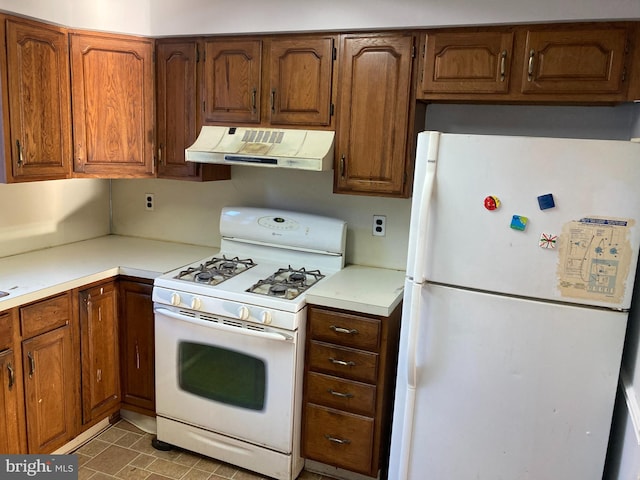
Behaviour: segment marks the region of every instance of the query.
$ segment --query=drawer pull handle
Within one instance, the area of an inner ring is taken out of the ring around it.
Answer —
[[[528,81],[532,81],[533,77],[534,69],[534,64],[535,50],[531,49],[529,53],[529,57],[527,73],[528,75]]]
[[[341,327],[336,326],[331,324],[330,329],[337,333],[351,334],[357,334],[359,333],[357,329],[348,329]]]
[[[345,361],[332,358],[329,358],[329,362],[330,361],[334,364],[344,366],[354,366],[356,365],[355,362],[351,361]]]
[[[350,444],[351,442],[350,440],[346,439],[342,439],[334,437],[330,435],[325,434],[324,437],[331,442],[338,444]]]
[[[343,398],[353,398],[354,396],[353,394],[349,393],[344,393],[335,391],[331,389],[326,390],[332,395]]]
[[[10,362],[7,365],[8,375],[9,373],[8,382],[8,387],[10,390],[13,386],[15,382],[15,378],[14,371]]]

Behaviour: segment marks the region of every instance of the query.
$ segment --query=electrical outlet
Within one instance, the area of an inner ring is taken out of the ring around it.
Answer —
[[[386,215],[373,215],[373,221],[372,232],[373,236],[385,236],[386,232]]]
[[[154,209],[154,194],[152,193],[145,193],[145,209],[149,211],[153,211]]]

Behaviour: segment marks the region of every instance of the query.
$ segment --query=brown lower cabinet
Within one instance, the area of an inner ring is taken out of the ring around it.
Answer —
[[[129,276],[104,280],[4,311],[0,312],[0,453],[31,454],[52,453],[88,428],[124,408],[155,416],[153,311],[152,306],[152,281]]]
[[[118,322],[117,311],[117,281],[110,280],[84,289],[79,292],[80,342],[81,347],[82,381],[82,421],[83,425],[91,424],[119,410],[121,398],[120,391]]]
[[[74,347],[73,318],[73,302],[71,291],[18,308],[21,334],[22,365],[28,453],[49,453],[65,444],[76,435],[76,416],[78,401],[78,387],[77,353]]]
[[[154,322],[152,299],[152,282],[126,277],[119,282],[119,310],[121,379],[122,387],[122,406],[127,409],[155,417]]]
[[[302,448],[304,457],[329,465],[373,477],[377,476],[379,471],[386,471],[390,436],[390,426],[398,349],[399,325],[401,306],[397,307],[388,318],[311,305],[309,309],[304,382]]]

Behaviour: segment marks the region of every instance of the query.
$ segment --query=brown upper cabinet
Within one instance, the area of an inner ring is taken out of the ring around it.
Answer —
[[[10,182],[67,178],[70,174],[71,150],[71,115],[69,61],[68,56],[68,38],[66,29],[17,18],[0,16],[2,23],[0,37],[6,41],[6,49],[1,49],[0,62],[8,67],[3,69],[3,76],[0,82],[4,87],[2,94],[5,145],[4,150],[5,161],[4,180]]]
[[[413,129],[411,118],[415,102],[411,102],[411,91],[415,37],[409,33],[393,33],[389,34],[355,34],[342,36],[341,52],[336,149],[337,163],[334,170],[334,192],[403,197],[410,195],[411,184],[412,156],[409,138]]]
[[[72,104],[74,148],[74,175],[84,177],[121,178],[154,176],[153,142],[154,136],[153,120],[154,90],[153,57],[154,40],[145,38],[75,32],[71,36]]]
[[[477,32],[442,32],[426,33],[424,41],[425,52],[421,84],[421,92],[425,94],[432,92],[461,93],[508,93],[510,66],[513,55],[513,33],[509,31],[479,31]]]
[[[422,76],[417,98],[427,100],[448,100],[598,104],[626,101],[629,82],[628,67],[631,57],[629,53],[633,32],[630,23],[603,24],[563,24],[510,27],[499,29],[458,29],[427,32],[423,37]]]
[[[156,131],[157,137],[156,152],[158,163],[157,176],[161,178],[171,178],[202,181],[207,180],[221,180],[230,178],[230,166],[203,164],[185,161],[185,149],[195,141],[200,129],[201,122],[199,105],[200,79],[199,71],[202,64],[200,60],[201,47],[197,39],[161,39],[156,42]]]
[[[312,36],[302,35],[280,38],[226,38],[204,39],[205,59],[203,74],[203,124],[234,125],[238,124],[283,125],[293,125],[317,127],[330,127],[332,122],[333,62],[335,58],[335,37],[330,35]]]

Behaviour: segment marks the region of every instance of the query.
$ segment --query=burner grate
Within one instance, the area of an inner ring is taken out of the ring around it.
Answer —
[[[174,278],[187,281],[211,285],[217,285],[257,265],[252,259],[241,259],[238,257],[228,258],[224,255],[221,257],[215,257],[195,267],[190,267],[185,270],[180,271]]]
[[[295,298],[325,276],[318,270],[306,270],[305,268],[295,269],[290,266],[287,268],[280,268],[273,274],[266,278],[259,281],[245,291],[247,292],[282,298],[290,300]]]

